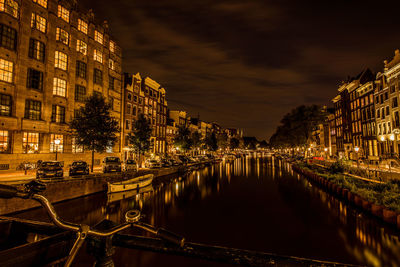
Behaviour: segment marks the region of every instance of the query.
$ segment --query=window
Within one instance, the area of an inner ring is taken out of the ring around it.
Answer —
[[[8,153],[9,151],[10,146],[9,145],[9,132],[7,131],[0,131],[0,153]]]
[[[130,114],[131,112],[131,104],[127,104],[127,112],[125,113]]]
[[[38,4],[45,8],[47,8],[47,0],[33,0],[33,2]]]
[[[25,132],[24,131],[23,138],[23,149],[24,153],[37,153],[39,150],[39,133]]]
[[[381,118],[384,119],[385,117],[385,109],[383,108],[381,108]]]
[[[110,40],[109,46],[110,52],[114,53],[115,51],[115,42],[114,42]]]
[[[81,61],[77,61],[76,64],[76,76],[81,78],[86,79],[87,67],[86,63],[85,63]]]
[[[37,29],[38,30],[44,33],[46,33],[47,25],[47,20],[43,17],[35,13],[32,13],[31,22],[31,28]]]
[[[50,152],[63,152],[63,135],[55,134],[51,134],[50,137]],[[55,140],[59,140],[59,144],[55,144]]]
[[[386,106],[386,115],[387,117],[390,113],[389,112],[389,106]]]
[[[395,85],[391,85],[393,86],[390,86],[390,93],[394,93],[395,91]]]
[[[53,95],[55,95],[65,97],[66,95],[66,80],[55,77],[53,81]]]
[[[95,68],[94,71],[94,75],[93,79],[94,83],[102,85],[102,71],[98,69]]]
[[[384,97],[385,95],[385,100],[389,99],[388,98],[388,92],[385,92]]]
[[[29,51],[28,56],[31,58],[44,62],[45,54],[45,47],[44,43],[34,39],[30,39],[29,47]]]
[[[75,101],[84,102],[84,101],[86,97],[86,89],[85,87],[80,85],[76,85],[75,90]]]
[[[26,100],[25,109],[25,118],[27,119],[36,120],[40,120],[41,118],[41,103],[42,102],[38,101],[28,99]]]
[[[81,117],[81,113],[79,109],[75,109],[74,112],[74,118],[78,118]]]
[[[83,55],[87,55],[87,44],[81,40],[77,40],[77,48],[76,48],[78,52],[82,53]]]
[[[126,128],[125,126],[126,130],[129,130],[130,126],[130,121],[128,120],[126,120]]]
[[[72,152],[75,153],[82,153],[84,152],[83,148],[84,147],[77,144],[77,139],[78,138],[74,137],[72,139]]]
[[[51,121],[54,122],[61,123],[65,123],[65,107],[57,105],[53,105],[52,108],[52,112]]]
[[[379,96],[376,96],[376,101],[375,101],[378,105],[379,103]]]
[[[0,46],[11,50],[16,50],[17,40],[17,31],[14,29],[5,25],[1,24],[0,25]]]
[[[0,116],[11,116],[12,106],[12,99],[10,95],[0,94]]]
[[[88,24],[84,21],[80,19],[78,19],[78,30],[86,34],[88,33]]]
[[[99,62],[102,63],[103,63],[103,56],[102,52],[99,51],[95,49],[94,52],[94,60]]]
[[[400,126],[400,120],[399,113],[397,110],[394,114],[394,126],[395,128],[399,128]]]
[[[96,41],[101,44],[103,44],[103,34],[99,32],[96,30],[95,31],[95,41]]]
[[[396,97],[394,97],[392,103],[392,107],[394,108],[398,107],[398,98]]]
[[[115,83],[115,78],[111,76],[109,76],[109,89],[111,90],[115,90],[115,85],[114,87]]]
[[[58,5],[58,17],[66,21],[67,22],[69,22],[69,10],[68,10],[62,6],[60,5]]]
[[[11,83],[13,80],[13,62],[5,60],[0,58],[0,81],[3,81]]]
[[[66,31],[62,29],[57,27],[56,32],[56,40],[61,42],[65,44],[66,45],[68,45],[69,41],[69,33]]]
[[[43,72],[30,68],[28,68],[27,81],[27,88],[29,88],[41,91],[43,90]]]
[[[135,117],[136,113],[136,107],[134,104],[132,111],[132,115],[134,115]]]
[[[109,67],[111,70],[115,70],[115,61],[113,59],[109,59]]]
[[[55,51],[55,67],[63,70],[67,70],[68,60],[68,56],[64,53],[59,51]]]
[[[0,11],[9,14],[14,17],[17,18],[19,17],[19,3],[13,0],[0,0]]]

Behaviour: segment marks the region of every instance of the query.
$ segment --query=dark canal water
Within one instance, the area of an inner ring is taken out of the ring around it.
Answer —
[[[242,158],[230,163],[222,163],[196,171],[182,177],[166,177],[154,186],[154,191],[143,193],[126,199],[113,201],[108,199],[106,194],[99,194],[58,204],[56,208],[62,218],[76,222],[84,222],[92,226],[104,218],[120,222],[127,210],[134,208],[140,209],[146,216],[143,220],[159,227],[163,227],[185,236],[188,241],[260,251],[315,259],[373,266],[400,266],[400,252],[399,231],[337,200],[311,184],[304,178],[292,171],[289,164],[276,160],[264,158]],[[114,259],[117,266],[229,266],[186,258],[117,248]],[[82,249],[75,266],[89,266],[93,264],[93,258]],[[18,215],[25,218],[47,218],[41,209],[37,209]]]

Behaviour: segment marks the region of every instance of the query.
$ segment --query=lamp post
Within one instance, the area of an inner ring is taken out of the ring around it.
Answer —
[[[354,149],[356,153],[357,168],[359,168],[358,153],[360,148],[359,148],[357,145]]]
[[[60,140],[58,139],[56,139],[54,140],[56,153],[55,156],[55,160],[57,161],[58,147],[60,143]]]
[[[328,156],[328,153],[327,155],[328,148],[325,147],[324,149],[325,153],[325,157],[327,160]]]

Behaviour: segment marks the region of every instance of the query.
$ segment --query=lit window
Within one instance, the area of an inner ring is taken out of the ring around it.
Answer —
[[[50,137],[50,152],[63,152],[63,135],[53,134],[51,134]],[[59,140],[59,144],[55,144],[55,140]]]
[[[52,113],[51,120],[52,122],[61,123],[65,123],[65,107],[57,105],[53,105],[52,108]]]
[[[103,34],[95,30],[95,41],[100,42],[98,43],[103,44]]]
[[[115,51],[115,43],[112,41],[110,41],[109,45],[110,51],[114,53]]]
[[[64,53],[59,51],[55,51],[55,67],[63,70],[67,70],[68,60],[68,56]]]
[[[13,79],[13,62],[5,60],[0,58],[0,81],[3,81],[11,83]]]
[[[78,30],[86,34],[87,34],[88,30],[88,24],[84,21],[80,19],[78,19]]]
[[[43,62],[45,57],[45,44],[39,41],[34,39],[30,39],[28,56],[31,58],[38,60]]]
[[[62,29],[57,27],[56,32],[56,40],[61,42],[67,45],[68,45],[69,41],[69,33],[66,31]]]
[[[94,60],[99,62],[102,63],[103,63],[103,56],[102,52],[99,51],[95,49],[94,52]]]
[[[66,80],[58,78],[55,77],[53,81],[53,95],[55,95],[65,97],[66,95],[66,89],[67,85]]]
[[[67,9],[60,5],[58,5],[58,17],[66,21],[67,22],[69,22],[69,13],[71,13]]]
[[[0,131],[0,153],[5,153],[9,152],[9,132],[7,131]]]
[[[19,14],[19,3],[13,0],[0,0],[0,11],[3,12],[7,13],[16,18],[18,18]]]
[[[47,24],[47,20],[43,17],[35,13],[32,13],[31,22],[31,28],[37,29],[38,30],[44,33],[46,33]]]
[[[41,118],[41,103],[42,102],[33,100],[27,99],[26,98],[25,109],[25,118],[27,119],[36,120],[40,120]]]
[[[115,70],[115,61],[113,59],[109,59],[109,67],[111,70]]]
[[[33,0],[33,2],[38,4],[45,8],[47,8],[47,0]]]
[[[77,40],[77,51],[83,54],[84,55],[88,54],[87,53],[87,44],[81,40]]]
[[[77,143],[77,139],[78,138],[74,137],[72,139],[72,152],[75,153],[81,153],[85,150],[83,150],[83,146],[78,145]]]
[[[23,149],[24,153],[37,153],[39,150],[39,133],[25,132],[24,131],[23,140]]]
[[[11,116],[12,104],[12,99],[10,95],[2,94],[0,94],[0,116]]]

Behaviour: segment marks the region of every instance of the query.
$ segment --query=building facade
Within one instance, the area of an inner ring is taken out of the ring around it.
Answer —
[[[152,127],[151,144],[150,152],[154,154],[165,154],[167,149],[166,144],[167,118],[167,110],[166,91],[155,81],[148,77],[143,79],[138,72],[136,75],[124,74],[124,116],[123,143],[124,157],[125,159],[133,157],[134,153],[129,145],[128,139],[128,135],[132,130],[139,114],[143,114],[148,120]]]
[[[112,115],[121,123],[122,100],[121,49],[110,36],[108,23],[96,24],[93,12],[84,13],[79,11],[74,1],[36,0],[9,0],[0,2],[0,25],[1,29],[0,56],[0,84],[2,88],[0,95],[0,153],[0,161],[3,169],[14,169],[21,161],[51,160],[57,150],[60,160],[67,164],[74,159],[90,160],[90,153],[76,146],[67,123],[71,121],[87,96],[97,93],[103,95],[112,106]],[[118,156],[122,150],[119,142],[106,151]],[[95,163],[99,163],[102,156],[96,154]]]

